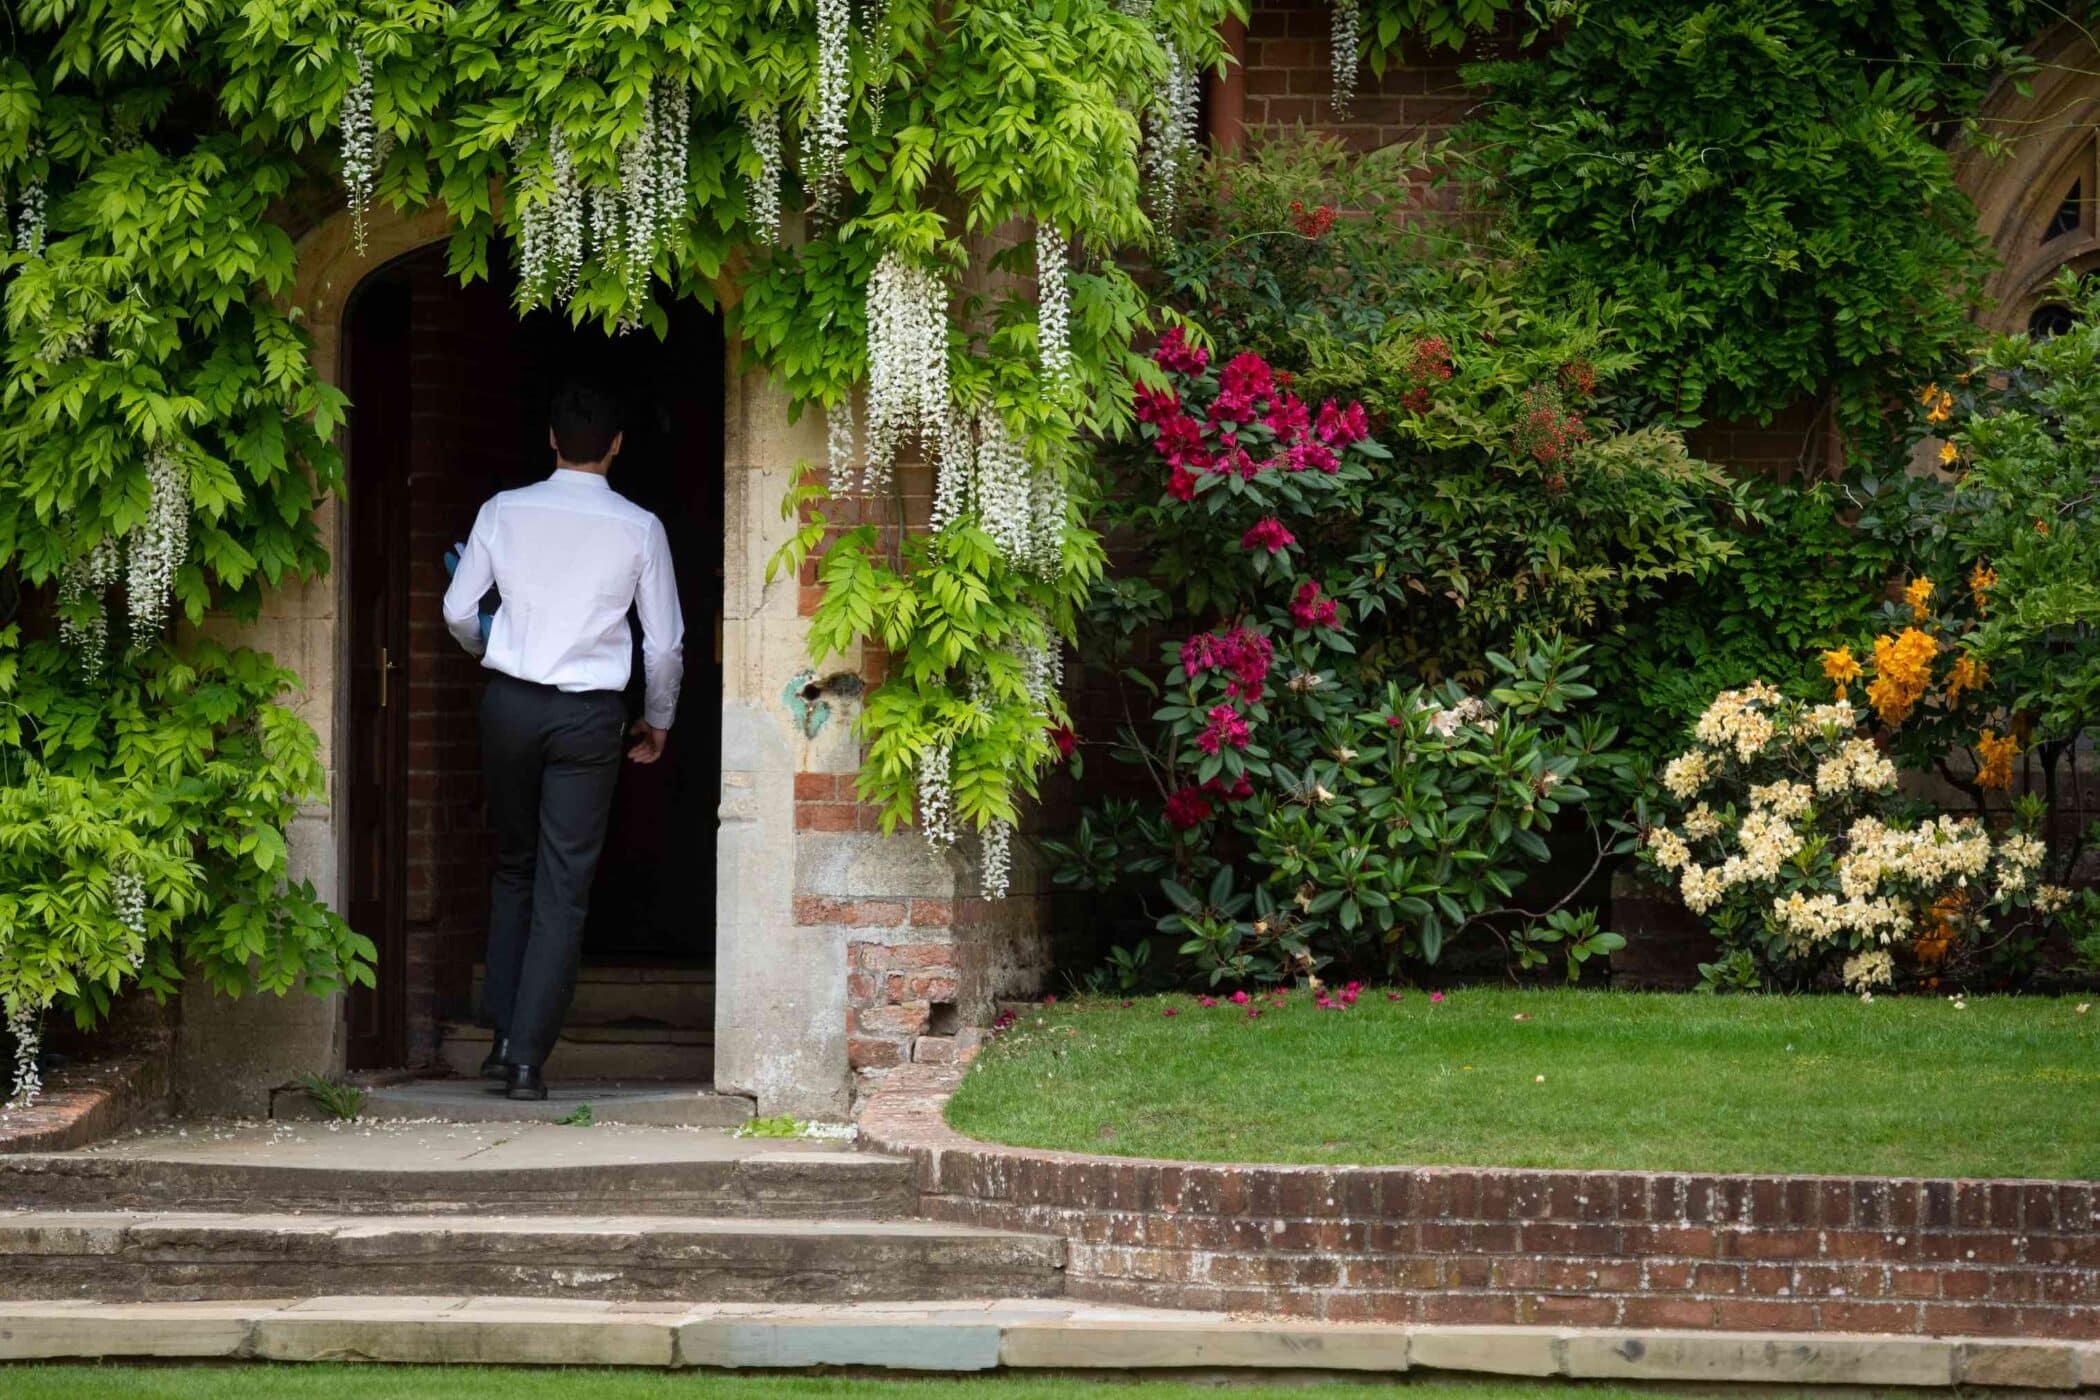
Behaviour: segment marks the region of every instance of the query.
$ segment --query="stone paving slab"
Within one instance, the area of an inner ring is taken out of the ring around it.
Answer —
[[[852,1156],[851,1146],[837,1140],[740,1138],[728,1129],[607,1123],[585,1128],[530,1122],[205,1122],[158,1127],[67,1155],[79,1158],[351,1170],[437,1172],[669,1163],[764,1160],[811,1155]]]
[[[859,1152],[839,1140],[742,1138],[722,1129],[613,1125],[280,1122],[173,1125],[81,1151],[0,1156],[0,1211],[172,1207],[194,1211],[267,1209],[300,1213],[427,1211],[485,1215],[639,1211],[655,1214],[875,1218],[911,1215],[915,1198],[909,1164],[899,1158]]]
[[[411,1081],[367,1090],[363,1107],[364,1118],[379,1120],[443,1120],[456,1123],[529,1122],[555,1124],[588,1103],[596,1124],[654,1125],[729,1129],[753,1117],[752,1100],[716,1093],[710,1083],[639,1080],[630,1082],[552,1078],[546,1100],[513,1102],[479,1078],[460,1077]]]
[[[323,1294],[350,1280],[366,1296],[510,1294],[688,1303],[726,1301],[808,1303],[1062,1294],[1065,1245],[1060,1239],[930,1221],[600,1214],[526,1215],[0,1211],[0,1298],[31,1299],[64,1296],[142,1302],[199,1297],[231,1298]]]
[[[945,1373],[1015,1370],[1140,1372],[1160,1369],[1222,1373],[1335,1372],[1387,1374],[1424,1370],[1643,1381],[1913,1387],[1985,1386],[2045,1390],[2100,1390],[2100,1343],[1702,1331],[1323,1324],[1035,1299],[992,1299],[870,1305],[676,1304],[457,1295],[409,1298],[330,1297],[228,1303],[97,1304],[74,1301],[0,1303],[0,1361],[109,1357],[796,1369],[838,1366]]]

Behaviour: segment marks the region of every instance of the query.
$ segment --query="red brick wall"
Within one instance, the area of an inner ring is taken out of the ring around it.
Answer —
[[[1365,66],[1359,71],[1356,95],[1346,116],[1338,117],[1331,103],[1333,85],[1329,38],[1332,9],[1327,3],[1269,1],[1256,4],[1250,14],[1244,64],[1243,124],[1250,130],[1312,127],[1339,136],[1355,149],[1370,150],[1408,140],[1442,138],[1469,113],[1481,96],[1458,76],[1461,65],[1492,55],[1500,40],[1482,40],[1460,53],[1412,46],[1380,77]]]
[[[947,1083],[923,1071],[901,1075],[865,1109],[861,1126],[872,1148],[916,1159],[923,1215],[946,1221],[1059,1235],[1069,1239],[1068,1286],[1074,1295],[1126,1303],[1359,1321],[1853,1332],[2100,1339],[2100,1183],[1744,1176],[1419,1167],[1288,1168],[1133,1161],[988,1146],[958,1136],[940,1118]]]

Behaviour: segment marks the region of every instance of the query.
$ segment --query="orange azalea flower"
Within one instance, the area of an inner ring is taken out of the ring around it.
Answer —
[[[2009,789],[2012,783],[2012,761],[2018,749],[2018,742],[2010,733],[2000,737],[1990,728],[1980,730],[1975,746],[1978,758],[1977,782],[1983,788],[2001,790]]]
[[[1915,628],[1907,628],[1899,635],[1876,638],[1874,645],[1875,680],[1868,686],[1867,699],[1884,723],[1893,726],[1901,723],[1931,684],[1931,663],[1938,652],[1938,645],[1933,637]]]
[[[1853,656],[1850,647],[1841,646],[1835,649],[1824,651],[1821,655],[1822,672],[1833,683],[1837,699],[1846,700],[1848,686],[1861,678],[1862,671],[1858,661]]]
[[[1959,450],[1953,442],[1949,441],[1942,444],[1938,456],[1940,464],[1944,467],[1951,467],[1957,463],[1960,455]]]
[[[1957,705],[1963,692],[1976,692],[1981,690],[1989,679],[1988,666],[1965,653],[1958,656],[1951,667],[1947,680],[1947,703],[1950,709]]]
[[[1922,965],[1932,967],[1943,961],[1956,936],[1956,921],[1966,913],[1966,898],[1959,894],[1949,894],[1935,901],[1926,916],[1927,921],[1913,941],[1912,950]]]
[[[1999,577],[1995,571],[1986,565],[1979,563],[1974,567],[1968,581],[1974,604],[1980,613],[1987,608],[1989,590],[1997,584]]]
[[[1914,620],[1924,620],[1930,613],[1929,601],[1935,589],[1935,584],[1930,577],[1921,575],[1913,579],[1905,590],[1905,598],[1911,609]]]

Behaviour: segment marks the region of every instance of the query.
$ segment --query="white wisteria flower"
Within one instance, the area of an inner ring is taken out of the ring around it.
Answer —
[[[1148,112],[1150,129],[1144,154],[1153,189],[1154,221],[1161,226],[1172,222],[1177,208],[1181,173],[1197,147],[1198,72],[1171,36],[1161,30],[1159,39],[1166,62],[1166,74]]]
[[[1070,297],[1068,240],[1051,223],[1039,221],[1036,232],[1039,355],[1044,381],[1053,394],[1061,394],[1071,386],[1073,361],[1070,340]]]
[[[743,110],[743,122],[748,139],[759,162],[759,173],[749,184],[747,198],[749,216],[756,236],[764,243],[776,243],[780,236],[783,165],[779,110],[771,105],[750,105]]]
[[[32,1107],[41,1094],[42,1084],[40,1072],[42,1008],[24,998],[9,1005],[6,1017],[7,1027],[14,1046],[14,1058],[12,1091],[5,1105],[9,1110]]]
[[[1360,0],[1331,0],[1331,27],[1332,109],[1337,117],[1348,117],[1356,92],[1358,79],[1361,18]]]
[[[90,551],[69,561],[58,581],[60,642],[75,653],[83,674],[91,678],[100,674],[105,662],[108,638],[107,591],[117,581],[123,557],[117,538],[105,534]],[[73,614],[84,604],[92,604],[92,611],[84,621]]]
[[[926,840],[937,849],[946,849],[955,843],[956,833],[951,782],[952,747],[943,741],[929,747],[920,755],[917,782],[920,829]]]
[[[1004,819],[996,819],[986,825],[980,835],[981,849],[980,890],[985,899],[994,901],[1006,899],[1010,889],[1012,824]]]
[[[997,409],[988,408],[978,415],[974,502],[980,528],[990,537],[1007,559],[1018,564],[1034,557],[1033,529],[1032,472],[1025,447],[1007,428]]]
[[[381,152],[379,135],[374,114],[373,64],[369,55],[361,45],[352,44],[350,52],[357,74],[343,95],[337,116],[341,137],[341,171],[352,221],[352,236],[354,251],[362,258],[367,248],[366,222],[376,188]]]
[[[187,559],[190,541],[190,501],[186,470],[178,454],[168,443],[157,444],[148,454],[149,505],[145,516],[126,537],[126,593],[132,638],[143,641],[160,634],[169,612],[175,575]]]
[[[19,194],[19,210],[13,240],[15,251],[32,256],[40,256],[44,250],[46,235],[47,186],[43,175],[32,173],[25,181]],[[32,166],[42,158],[43,148],[41,137],[31,137],[26,155]]]
[[[111,872],[110,897],[111,908],[118,921],[137,941],[129,958],[132,969],[136,971],[144,964],[147,898],[144,882],[137,872],[127,867],[119,867]]]
[[[948,292],[936,274],[893,251],[884,254],[870,279],[867,296],[868,376],[862,486],[867,491],[887,490],[898,448],[910,437],[937,443],[950,418],[948,362]]]
[[[834,212],[841,192],[850,98],[850,70],[851,0],[817,0],[817,27],[816,100],[803,132],[802,173],[815,213],[827,216]]]

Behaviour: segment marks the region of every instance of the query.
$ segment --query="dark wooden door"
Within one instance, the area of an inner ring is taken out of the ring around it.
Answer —
[[[405,282],[382,273],[370,279],[351,303],[344,349],[351,407],[345,504],[348,512],[348,750],[337,763],[347,856],[345,911],[352,927],[374,941],[378,949],[376,988],[353,988],[348,997],[348,1063],[352,1069],[399,1066],[406,1061],[406,821],[409,562],[406,453],[410,439],[411,295]]]

